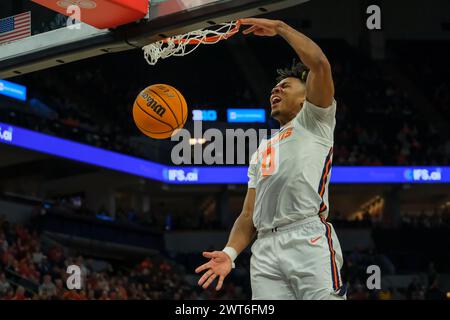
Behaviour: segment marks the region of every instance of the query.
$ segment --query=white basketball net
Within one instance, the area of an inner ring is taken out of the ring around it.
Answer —
[[[188,33],[167,38],[167,39],[159,41],[143,47],[145,58],[150,65],[155,65],[159,59],[165,59],[172,56],[184,56],[189,54],[196,50],[201,44],[215,44],[222,40],[227,39],[239,31],[239,25],[237,21],[233,22],[225,23],[215,25],[213,29],[205,29],[193,31]]]

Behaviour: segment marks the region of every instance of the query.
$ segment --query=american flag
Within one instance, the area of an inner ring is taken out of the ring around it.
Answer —
[[[26,12],[17,15],[1,19],[0,20],[0,44],[2,44],[20,39],[31,36],[31,12]]]

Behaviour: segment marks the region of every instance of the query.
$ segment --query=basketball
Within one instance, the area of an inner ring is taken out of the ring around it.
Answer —
[[[142,133],[154,139],[165,139],[171,137],[178,129],[182,129],[187,119],[187,104],[185,99],[179,91],[170,85],[162,84],[156,84],[148,87],[141,91],[134,102],[133,111],[133,116],[135,124]]]

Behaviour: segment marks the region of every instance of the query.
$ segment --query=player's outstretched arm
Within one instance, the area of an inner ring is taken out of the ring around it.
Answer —
[[[194,272],[198,273],[206,271],[197,283],[205,289],[218,277],[217,290],[221,289],[225,278],[231,271],[234,259],[248,246],[256,234],[256,230],[253,224],[253,212],[256,192],[254,188],[249,188],[244,203],[243,210],[235,222],[230,234],[228,242],[224,251],[203,252],[203,256],[210,259],[208,262],[198,267]]]
[[[277,20],[262,19],[256,18],[240,19],[242,25],[250,25],[250,27],[244,31],[244,35],[252,33],[258,36],[272,36],[279,35],[287,41],[297,53],[301,60],[310,70],[306,83],[306,87],[307,100],[317,106],[325,108],[331,106],[334,95],[334,87],[330,63],[320,47],[312,40],[303,34],[281,21]]]

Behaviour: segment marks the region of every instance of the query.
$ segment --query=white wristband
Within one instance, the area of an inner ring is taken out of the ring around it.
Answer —
[[[234,262],[238,255],[235,249],[231,247],[225,247],[222,251],[226,253],[231,259],[232,263],[232,268],[235,268],[235,264]]]

